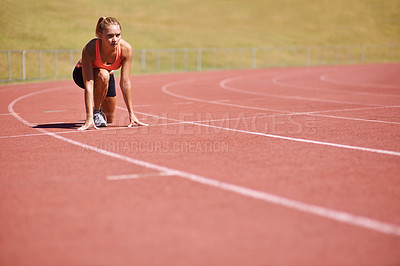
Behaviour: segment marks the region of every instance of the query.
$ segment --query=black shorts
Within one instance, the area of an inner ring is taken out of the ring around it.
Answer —
[[[73,79],[76,84],[80,87],[84,89],[85,88],[83,80],[82,68],[80,67],[75,67],[74,71],[73,72]],[[106,97],[116,97],[115,82],[114,76],[111,72],[110,76],[107,94]]]

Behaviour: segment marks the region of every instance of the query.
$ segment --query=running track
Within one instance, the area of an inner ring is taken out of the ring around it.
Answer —
[[[235,265],[400,265],[400,64],[368,65],[338,66],[145,75],[132,76],[135,112],[149,127],[126,128],[127,114],[119,90],[116,122],[105,129],[80,132],[76,130],[84,121],[83,92],[70,81],[22,84],[1,86],[0,134],[1,160],[0,197],[0,265],[11,265]]]

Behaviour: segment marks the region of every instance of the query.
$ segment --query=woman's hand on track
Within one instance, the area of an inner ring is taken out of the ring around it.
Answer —
[[[138,126],[147,126],[149,125],[138,120],[136,116],[132,113],[130,117],[130,119],[131,123],[127,126],[129,127]]]
[[[131,122],[128,126],[128,127],[139,126],[147,126],[149,125],[138,120],[135,121]]]
[[[82,131],[86,130],[93,126],[95,128],[93,129],[98,129],[98,128],[94,123],[93,119],[89,119],[91,120],[87,120],[84,125],[83,125],[79,128],[76,130]]]

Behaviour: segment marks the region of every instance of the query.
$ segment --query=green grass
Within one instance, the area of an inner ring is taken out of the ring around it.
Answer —
[[[26,79],[70,77],[71,67],[80,57],[80,50],[94,35],[95,26],[98,18],[103,15],[116,17],[122,25],[122,37],[132,44],[135,50],[133,66],[133,73],[164,72],[174,70],[198,70],[196,50],[188,53],[183,52],[172,55],[169,51],[160,52],[148,51],[146,55],[146,67],[144,71],[139,49],[150,48],[221,48],[216,50],[204,49],[202,55],[202,70],[209,69],[264,67],[329,64],[342,64],[366,62],[391,62],[400,60],[400,0],[205,0],[116,0],[112,1],[96,0],[71,0],[67,1],[47,0],[0,0],[0,50],[61,49],[73,49],[79,51],[71,55],[67,52],[56,55],[31,51],[26,53]],[[11,72],[8,71],[8,53],[0,53],[0,80],[19,80],[23,77],[21,52],[11,54]],[[298,49],[258,49],[254,60],[251,49],[245,50],[227,51],[222,48],[257,47],[294,47]],[[38,64],[40,55],[43,63],[41,70]],[[364,61],[362,48],[367,56]],[[388,44],[396,44],[391,48],[387,48]],[[335,48],[326,49],[327,45]]]
[[[1,0],[0,11],[0,21],[2,26],[0,30],[0,49],[81,49],[86,42],[94,36],[94,30],[98,17],[102,15],[114,16],[121,22],[123,29],[123,37],[137,48],[202,47],[228,47],[314,45],[375,44],[391,44],[400,42],[400,0],[236,0],[116,0],[112,1],[94,0],[71,0],[67,1],[47,0]]]

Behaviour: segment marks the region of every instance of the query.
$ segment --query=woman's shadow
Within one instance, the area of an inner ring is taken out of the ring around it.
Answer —
[[[82,126],[85,123],[52,123],[48,124],[40,124],[33,127],[34,128],[51,129],[49,128],[66,129],[76,129]]]

